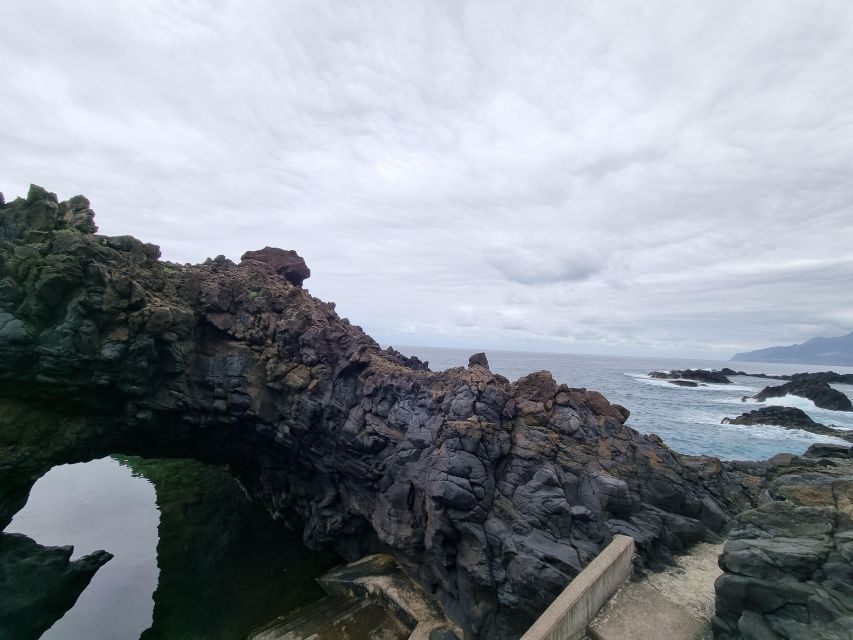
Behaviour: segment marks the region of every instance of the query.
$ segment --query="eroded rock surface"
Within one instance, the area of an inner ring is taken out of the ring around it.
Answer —
[[[716,582],[716,615],[713,621],[716,637],[722,639],[847,640],[853,636],[853,459],[853,448],[823,444],[813,446],[803,457],[781,454],[771,459],[770,465],[776,476],[769,488],[770,501],[739,515],[720,558],[720,566],[725,572]]]
[[[724,532],[732,514],[752,505],[764,482],[751,468],[677,455],[653,435],[641,435],[624,424],[629,412],[594,391],[558,384],[548,372],[535,372],[514,382],[492,373],[480,357],[466,367],[432,373],[423,362],[381,347],[358,327],[335,314],[334,305],[313,298],[287,269],[253,257],[236,264],[222,257],[191,267],[159,261],[159,248],[132,238],[97,236],[88,202],[78,197],[61,204],[54,195],[35,187],[0,210],[0,393],[9,413],[28,403],[90,418],[99,439],[109,440],[129,454],[156,447],[158,455],[181,455],[228,463],[244,484],[273,513],[296,515],[304,522],[304,539],[311,546],[330,545],[351,560],[370,552],[390,552],[432,594],[470,637],[515,638],[617,532],[635,537],[641,564],[659,566],[692,542]],[[27,487],[24,481],[2,504],[15,504]]]

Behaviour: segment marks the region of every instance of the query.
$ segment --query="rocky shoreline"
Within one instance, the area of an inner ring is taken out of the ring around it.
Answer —
[[[596,392],[557,384],[549,372],[535,372],[513,382],[491,372],[483,354],[474,355],[468,367],[432,373],[423,362],[381,346],[301,286],[311,273],[296,253],[270,248],[245,254],[239,265],[221,256],[193,266],[159,261],[159,248],[132,238],[99,236],[89,203],[82,195],[60,203],[55,195],[33,185],[28,194],[0,207],[0,406],[0,435],[4,449],[31,473],[0,460],[0,522],[5,523],[23,502],[40,468],[100,451],[144,455],[183,456],[226,464],[272,514],[298,518],[309,547],[331,547],[350,560],[371,553],[388,553],[439,602],[469,638],[515,638],[618,532],[637,541],[637,567],[660,568],[695,541],[722,541],[735,515],[763,503],[768,465],[678,455],[654,435],[643,435],[625,425],[629,412]]]

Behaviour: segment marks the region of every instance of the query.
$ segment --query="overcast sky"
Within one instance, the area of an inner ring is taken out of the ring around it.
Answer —
[[[853,330],[853,1],[690,2],[450,1],[184,1],[3,0],[0,4],[0,188],[10,200],[34,181],[65,198],[81,192],[91,198],[102,233],[131,234],[160,245],[165,259],[193,263],[221,253],[237,261],[244,251],[269,245],[298,250],[313,271],[306,287],[385,344],[459,346],[594,353],[729,356],[735,352]]]

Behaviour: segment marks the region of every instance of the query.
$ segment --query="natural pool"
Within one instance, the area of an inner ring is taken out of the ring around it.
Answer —
[[[311,551],[303,545],[300,532],[272,519],[263,507],[253,502],[225,469],[184,459],[148,459],[115,455],[91,461],[55,466],[35,483],[26,504],[13,518],[2,535],[20,532],[43,546],[74,546],[72,561],[102,548],[115,556],[99,569],[74,603],[41,637],[47,640],[114,640],[118,638],[150,640],[243,640],[254,629],[280,615],[323,597],[315,578],[339,562],[334,554]],[[9,615],[0,618],[1,639],[30,640],[33,626]],[[24,590],[26,583],[19,563],[16,571],[5,571],[6,590],[17,576]]]

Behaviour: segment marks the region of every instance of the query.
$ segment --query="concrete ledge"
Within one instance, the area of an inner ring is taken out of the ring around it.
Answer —
[[[355,562],[332,569],[317,580],[328,594],[353,598],[365,598],[380,605],[402,623],[413,630],[407,640],[428,640],[435,638],[454,640],[464,637],[461,630],[447,619],[438,601],[424,590],[407,575],[391,555],[377,554],[365,557]]]
[[[634,550],[634,539],[628,536],[616,535],[613,540],[566,588],[552,603],[523,636],[520,640],[579,640],[584,637],[587,627],[599,610],[620,587],[631,574]]]

